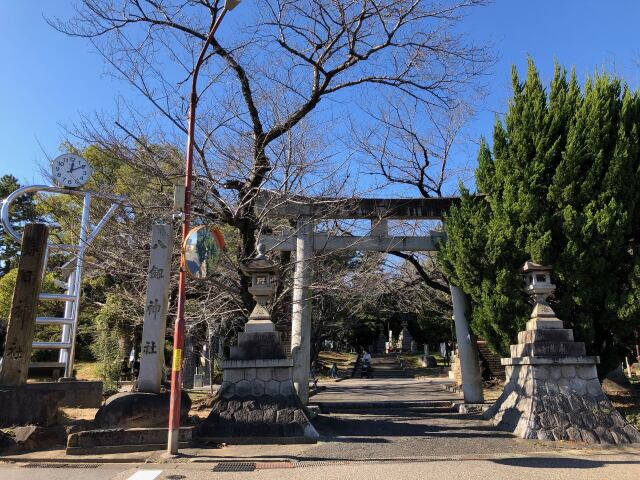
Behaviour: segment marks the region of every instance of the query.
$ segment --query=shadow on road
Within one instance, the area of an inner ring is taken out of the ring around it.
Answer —
[[[498,431],[491,425],[468,424],[463,426],[451,425],[439,425],[408,421],[402,417],[392,417],[371,419],[357,416],[343,417],[321,415],[313,423],[323,437],[336,441],[336,437],[351,437],[356,433],[358,437],[440,437],[463,438],[467,437],[476,438],[514,438],[511,434]]]
[[[615,464],[640,464],[640,461],[608,461],[590,460],[574,458],[542,457],[523,457],[519,458],[512,458],[492,460],[495,463],[502,465],[514,467],[534,468],[538,469],[543,468],[563,468],[588,469],[599,468],[606,465]]]

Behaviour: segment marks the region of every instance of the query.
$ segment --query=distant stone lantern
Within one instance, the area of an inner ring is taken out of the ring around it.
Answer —
[[[546,328],[554,328],[552,327],[562,328],[562,322],[556,317],[555,313],[547,302],[547,298],[555,291],[556,287],[551,281],[551,274],[552,268],[535,263],[527,260],[521,270],[525,275],[526,285],[524,289],[531,297],[531,302],[534,306],[530,322],[533,322],[531,326],[534,327],[541,321],[546,323]],[[549,322],[559,322],[558,324]]]
[[[257,244],[258,255],[254,258],[248,260],[242,263],[240,267],[243,273],[247,276],[251,278],[251,285],[248,289],[256,301],[256,305],[249,317],[249,321],[247,325],[251,331],[273,331],[273,323],[266,307],[268,303],[276,292],[278,277],[278,267],[266,257],[264,244]]]

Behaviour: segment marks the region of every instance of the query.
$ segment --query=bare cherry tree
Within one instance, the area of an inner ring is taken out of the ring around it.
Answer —
[[[257,235],[278,225],[256,206],[261,188],[292,195],[347,196],[354,193],[350,162],[359,145],[345,137],[349,124],[366,125],[369,130],[405,135],[412,145],[412,161],[420,173],[420,163],[432,158],[408,123],[402,128],[404,106],[411,105],[422,111],[442,112],[459,109],[461,99],[491,61],[484,49],[468,43],[457,28],[464,15],[486,0],[259,0],[243,3],[229,14],[206,55],[200,74],[195,146],[194,223],[216,222],[228,228],[226,233],[233,248],[219,278],[214,278],[208,287],[196,287],[188,294],[205,300],[187,314],[205,320],[211,313],[228,318],[230,325],[253,306],[247,280],[237,268],[239,262],[253,254]],[[98,147],[105,156],[127,164],[168,190],[184,173],[174,154],[182,149],[187,129],[187,111],[190,81],[198,55],[211,27],[222,13],[222,0],[78,0],[73,18],[49,20],[61,32],[88,40],[104,58],[108,73],[129,83],[135,96],[119,99],[116,116],[88,116],[71,130],[78,140]],[[391,156],[371,141],[369,154],[390,179],[413,181],[412,172],[399,170],[389,163]],[[426,168],[418,179],[425,193],[440,194],[445,180],[447,151],[442,150],[441,172],[432,177]],[[140,210],[154,212],[151,199]],[[282,253],[281,263],[288,264],[289,253]],[[288,295],[288,285],[282,285],[281,297]],[[366,116],[362,111],[387,113]],[[211,306],[212,298],[217,297],[215,310]],[[169,150],[173,161],[165,161]]]

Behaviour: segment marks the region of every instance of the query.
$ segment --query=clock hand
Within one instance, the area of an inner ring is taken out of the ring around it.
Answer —
[[[69,171],[68,172],[68,173],[72,173],[74,170],[75,161],[72,161],[72,163]]]
[[[73,168],[68,172],[71,173],[76,170],[84,168],[84,165],[80,165],[77,167]]]

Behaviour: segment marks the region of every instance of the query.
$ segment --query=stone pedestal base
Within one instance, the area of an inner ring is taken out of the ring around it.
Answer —
[[[509,431],[523,438],[547,440],[563,440],[580,441],[588,443],[617,444],[640,442],[640,434],[633,426],[629,425],[611,403],[603,392],[596,371],[594,357],[570,357],[555,359],[530,357],[518,359],[505,359],[507,380],[502,395],[486,413],[486,417],[491,418],[498,428]]]
[[[519,357],[501,360],[506,370],[506,382],[503,393],[493,406],[485,414],[485,418],[490,418],[499,429],[512,432],[522,438],[548,440],[569,440],[589,443],[620,444],[640,442],[640,433],[620,415],[603,392],[596,371],[597,357],[579,356],[575,357]]]
[[[242,439],[242,443],[247,443],[247,437],[255,438],[256,443],[265,443],[266,438],[274,441],[299,438],[301,442],[315,441],[319,436],[307,416],[305,409],[295,392],[292,380],[292,368],[293,364],[291,359],[257,359],[255,360],[230,360],[223,363],[223,382],[214,401],[210,415],[201,427],[200,435],[207,438]]]
[[[500,429],[512,432],[523,438],[547,440],[568,440],[596,444],[623,444],[640,442],[640,433],[617,412],[603,391],[596,372],[597,357],[587,356],[584,342],[574,342],[573,330],[565,328],[545,299],[556,289],[550,282],[550,268],[526,261],[522,271],[527,273],[527,291],[532,297],[534,305],[533,311],[524,331],[519,332],[517,345],[511,345],[511,358],[502,358],[501,363],[505,366],[506,382],[503,393],[496,402],[485,414]]]

